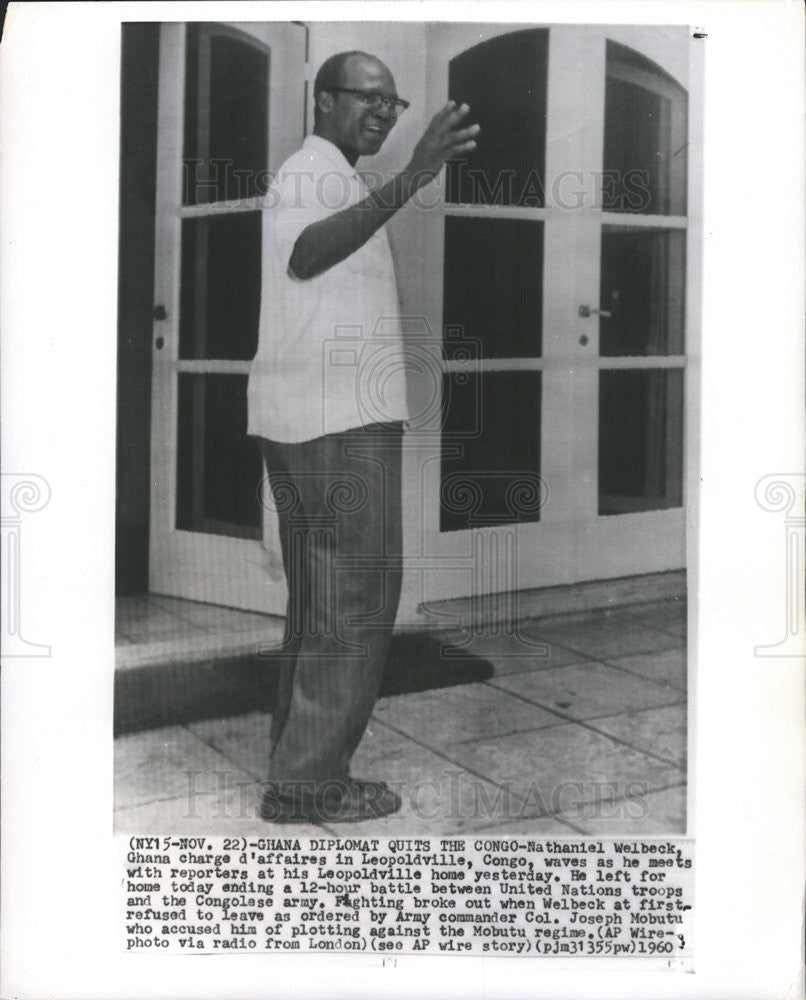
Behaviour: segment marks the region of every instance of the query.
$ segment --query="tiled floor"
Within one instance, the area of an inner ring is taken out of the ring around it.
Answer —
[[[439,633],[445,643],[481,657],[490,664],[489,676],[467,683],[381,698],[352,766],[356,775],[384,779],[403,797],[403,811],[384,820],[350,825],[349,834],[459,833],[478,830],[539,836],[680,834],[686,831],[686,614],[680,601],[664,602],[572,617],[523,620],[514,634],[504,634],[500,627]],[[193,721],[121,736],[116,739],[115,817],[117,830],[142,832],[195,832],[246,835],[282,831],[282,835],[316,832],[317,827],[272,827],[255,815],[267,754],[270,715],[258,710],[241,715]],[[257,641],[276,642],[283,624],[274,618],[165,598],[122,598],[118,604],[118,652],[121,668],[179,658],[183,649],[196,655],[243,649]]]

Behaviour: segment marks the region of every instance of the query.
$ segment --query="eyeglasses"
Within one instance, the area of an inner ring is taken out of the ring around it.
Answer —
[[[409,102],[399,98],[386,97],[376,92],[357,89],[340,87],[328,87],[328,91],[353,94],[359,98],[363,106],[372,111],[377,111],[383,106],[387,108],[398,117],[409,107]]]

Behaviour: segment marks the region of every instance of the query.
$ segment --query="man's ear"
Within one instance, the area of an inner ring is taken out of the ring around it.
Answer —
[[[335,99],[333,94],[328,91],[320,91],[316,101],[317,107],[322,114],[330,114],[333,108]]]

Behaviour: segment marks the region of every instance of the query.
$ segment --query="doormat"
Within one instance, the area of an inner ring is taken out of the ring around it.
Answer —
[[[114,736],[173,725],[242,714],[257,710],[271,713],[276,699],[278,665],[282,652],[259,657],[243,657],[195,663],[173,663],[116,671],[114,690]],[[495,670],[488,661],[442,642],[438,637],[425,633],[401,633],[393,636],[380,693],[380,698],[483,681],[493,676]]]

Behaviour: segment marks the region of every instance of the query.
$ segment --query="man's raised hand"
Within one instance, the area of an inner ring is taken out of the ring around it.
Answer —
[[[431,181],[439,172],[445,162],[475,149],[477,144],[475,138],[481,130],[478,124],[469,125],[464,124],[470,111],[469,106],[465,104],[457,105],[451,100],[434,117],[423,135],[415,147],[410,161],[405,171],[414,187],[418,188]]]

